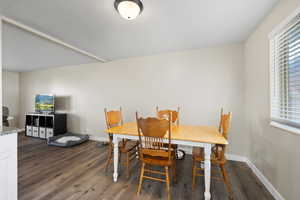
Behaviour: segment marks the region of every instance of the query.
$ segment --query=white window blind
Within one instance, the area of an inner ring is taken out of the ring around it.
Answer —
[[[300,128],[300,13],[293,18],[275,34],[271,37],[270,44],[271,58],[270,62],[271,66],[271,120],[284,124],[295,127]]]

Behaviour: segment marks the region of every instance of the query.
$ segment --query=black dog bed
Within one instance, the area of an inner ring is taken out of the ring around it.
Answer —
[[[47,144],[51,146],[66,147],[70,147],[81,144],[89,140],[89,136],[88,135],[84,135],[71,133],[67,133],[65,134],[56,136],[48,138],[47,143]]]

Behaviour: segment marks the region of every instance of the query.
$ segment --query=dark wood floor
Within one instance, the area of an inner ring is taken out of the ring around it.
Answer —
[[[114,183],[112,179],[112,168],[106,174],[104,170],[106,155],[106,147],[97,147],[97,143],[91,141],[72,148],[65,148],[51,147],[46,145],[45,141],[38,139],[26,137],[22,133],[19,137],[19,146],[18,150],[19,162],[19,200],[109,200],[113,199],[120,200],[129,200],[140,199],[144,200],[161,199],[166,199],[165,184],[146,180],[143,185],[140,198],[136,196],[136,192],[138,181],[139,167],[138,165],[133,169],[131,178],[127,180],[125,175],[121,174],[117,183]],[[227,168],[233,188],[235,200],[269,200],[273,199],[266,189],[259,181],[245,163],[235,162],[229,161]],[[204,185],[203,177],[199,177],[197,181],[198,190],[191,191],[191,157],[187,156],[185,160],[177,162],[178,183],[172,185],[172,196],[174,200],[203,199],[203,193]],[[226,191],[223,183],[212,179],[211,190],[213,200],[221,200],[226,199]]]

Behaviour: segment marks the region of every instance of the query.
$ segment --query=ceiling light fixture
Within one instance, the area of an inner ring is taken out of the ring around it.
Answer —
[[[130,20],[134,19],[141,13],[143,9],[143,5],[141,1],[139,0],[115,0],[114,6],[115,8],[119,13],[122,17],[128,20]]]

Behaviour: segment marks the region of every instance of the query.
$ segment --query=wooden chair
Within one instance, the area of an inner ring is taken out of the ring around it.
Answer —
[[[130,164],[133,159],[136,158],[137,151],[138,147],[138,143],[137,141],[123,140],[119,142],[119,153],[120,157],[119,158],[119,162],[121,162],[122,154],[122,153],[126,155],[126,159],[124,163],[124,165],[126,168],[126,174],[127,178],[129,178],[130,172]],[[106,108],[104,110],[105,114],[107,129],[117,126],[121,126],[123,124],[122,109],[115,111],[109,111],[108,112]],[[108,158],[106,163],[105,172],[111,164],[112,163],[113,149],[114,144],[113,143],[113,135],[109,134]]]
[[[159,110],[159,108],[157,105],[156,109],[157,117],[161,119],[168,119],[169,113],[171,114],[172,120],[172,124],[177,125],[178,127],[179,123],[179,112],[180,108],[178,106],[177,110],[173,110],[167,109],[163,110]]]
[[[233,199],[232,191],[228,176],[225,167],[225,165],[227,161],[225,156],[226,146],[227,145],[220,145],[216,144],[212,149],[211,160],[211,164],[215,164],[219,166],[222,174],[222,179],[215,177],[211,177],[215,179],[224,181],[226,187],[229,194],[229,199]],[[203,148],[193,148],[193,153],[192,157],[193,161],[192,168],[192,188],[195,189],[196,176],[203,176],[203,174],[198,174],[197,171],[199,170],[203,170],[204,169],[200,168],[197,167],[197,163],[201,163],[204,162],[204,152]],[[227,140],[228,136],[228,132],[231,124],[231,120],[232,114],[230,111],[228,114],[223,114],[223,108],[221,111],[220,128],[220,132]]]
[[[221,134],[222,131],[222,120],[223,112],[223,108],[221,108],[220,116],[219,125],[218,129]]]
[[[156,113],[158,118],[163,119],[168,119],[169,114],[171,114],[172,120],[172,125],[176,125],[179,126],[179,112],[180,108],[178,106],[177,110],[173,110],[167,109],[163,110],[159,110],[159,108],[157,105],[156,109]],[[178,153],[177,155],[178,149],[178,145],[176,144],[172,144],[172,149],[173,147],[176,157],[177,159],[178,157]],[[182,152],[184,153],[183,150]]]
[[[162,182],[165,182],[167,187],[168,197],[169,200],[171,199],[170,188],[170,180],[169,169],[172,169],[174,181],[176,182],[176,161],[174,152],[171,146],[171,130],[172,132],[171,123],[171,115],[169,115],[169,119],[147,118],[139,118],[136,112],[136,116],[139,138],[139,157],[142,164],[139,183],[137,193],[139,196],[141,189],[142,183],[144,178]],[[149,169],[151,168],[145,168],[146,165],[153,166],[159,166],[165,168],[165,172]],[[151,174],[157,174],[165,176],[165,179],[157,178],[149,175]],[[168,145],[166,148],[162,139],[166,139],[168,141]],[[145,172],[150,174],[145,176]]]

